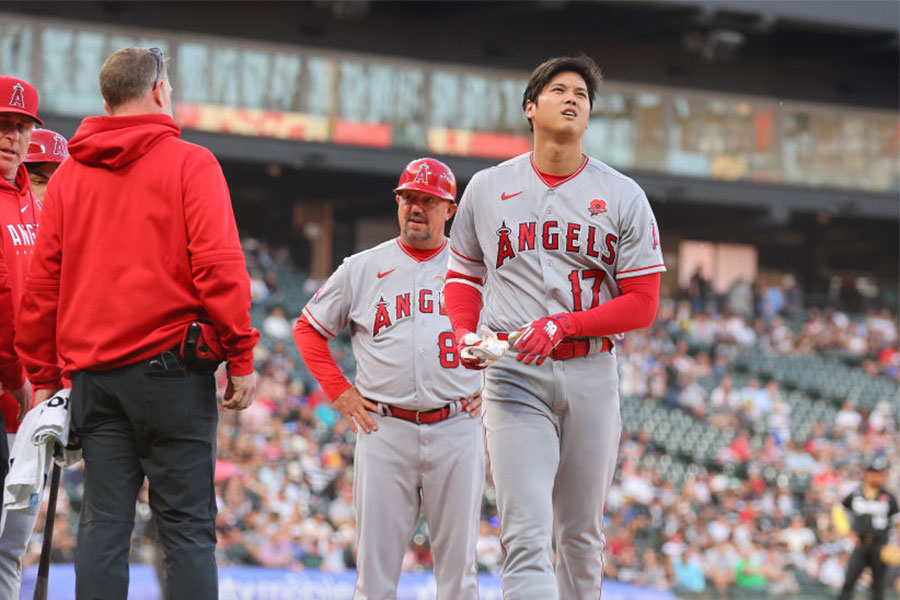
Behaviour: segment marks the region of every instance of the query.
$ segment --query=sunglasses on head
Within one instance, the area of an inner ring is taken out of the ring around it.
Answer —
[[[160,79],[161,74],[162,60],[162,51],[157,47],[153,47],[148,49],[156,58],[156,76],[150,90],[156,89],[155,88]]]

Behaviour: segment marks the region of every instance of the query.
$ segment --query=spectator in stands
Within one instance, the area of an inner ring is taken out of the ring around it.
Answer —
[[[263,332],[270,337],[280,340],[286,340],[290,339],[293,331],[293,325],[286,319],[286,314],[283,308],[279,306],[274,306],[270,311],[263,323]]]
[[[678,402],[680,407],[698,419],[704,419],[706,412],[706,393],[698,383],[693,375],[685,374],[682,378],[682,382],[678,397]]]
[[[836,414],[834,424],[835,434],[840,436],[849,433],[855,434],[859,431],[862,420],[862,416],[855,408],[853,401],[849,400],[843,400],[840,411]]]
[[[710,395],[710,423],[719,428],[732,427],[736,427],[738,423],[737,419],[735,415],[739,408],[741,403],[740,395],[733,387],[733,381],[730,375],[725,375],[721,379]]]
[[[790,527],[780,531],[778,541],[784,544],[788,552],[787,558],[796,568],[804,570],[807,552],[817,542],[815,534],[810,528],[805,525],[803,517],[799,515],[795,515],[791,520]]]

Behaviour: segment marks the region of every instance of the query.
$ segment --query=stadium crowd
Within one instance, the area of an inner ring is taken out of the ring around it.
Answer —
[[[623,431],[617,474],[608,498],[606,571],[609,578],[651,587],[725,598],[739,590],[763,590],[773,595],[795,592],[802,585],[838,590],[852,545],[836,528],[831,508],[859,483],[861,457],[882,453],[895,462],[898,457],[897,402],[880,402],[872,411],[844,402],[831,425],[817,421],[808,440],[791,437],[789,397],[776,381],[748,377],[743,385],[735,384],[733,360],[751,346],[773,355],[815,355],[847,358],[870,377],[900,382],[897,316],[884,308],[856,316],[839,311],[839,294],[827,310],[806,309],[800,289],[791,280],[764,289],[738,281],[725,296],[716,296],[698,275],[680,297],[663,300],[654,326],[628,335],[618,348],[622,401],[663,405],[728,433],[731,440],[707,465],[692,465],[681,478],[664,477],[647,458],[666,455],[645,430]],[[354,435],[302,367],[291,340],[293,322],[305,301],[286,294],[283,273],[296,273],[287,250],[248,240],[245,245],[254,301],[255,324],[264,334],[256,353],[260,398],[244,412],[220,412],[216,482],[218,507],[218,563],[340,572],[354,567],[355,528],[351,481]],[[68,469],[59,503],[52,559],[71,562],[80,496],[81,471]],[[502,559],[496,509],[488,470],[478,545],[479,569],[498,574]],[[139,505],[132,560],[151,563],[156,556],[148,507]],[[406,570],[428,570],[432,562],[424,524],[416,532],[403,564]],[[352,374],[352,357],[345,337],[331,345],[338,364]],[[787,477],[763,478],[765,469],[808,476],[803,489],[790,486]],[[26,564],[36,562],[42,539],[40,528],[32,541]],[[306,298],[321,283],[308,278],[302,286]],[[762,444],[749,443],[763,422]],[[900,577],[896,571],[888,581],[900,592]],[[711,392],[697,382],[713,380]]]

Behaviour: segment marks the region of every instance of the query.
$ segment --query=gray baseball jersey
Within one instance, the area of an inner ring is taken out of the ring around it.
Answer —
[[[411,410],[434,409],[477,391],[481,384],[481,375],[460,367],[454,335],[440,299],[449,250],[447,245],[431,259],[421,262],[409,255],[396,238],[347,258],[305,307],[304,312],[312,325],[324,336],[332,338],[349,324],[353,351],[357,364],[356,385],[362,395],[372,400]]]
[[[379,429],[357,437],[353,475],[358,541],[356,600],[384,600],[396,597],[404,553],[422,510],[428,522],[439,600],[478,600],[475,552],[484,476],[484,439],[481,421],[464,412],[433,424],[420,424],[380,414],[371,414]],[[413,256],[395,239],[347,258],[304,309],[307,319],[323,335],[330,338],[349,325],[357,369],[356,386],[365,398],[409,410],[430,411],[474,394],[481,388],[481,375],[460,367],[455,338],[440,299],[450,247],[446,242],[439,252],[422,262]]]
[[[615,353],[611,351],[529,365],[517,361],[513,350],[484,371],[485,428],[501,520],[501,541],[506,554],[501,578],[505,600],[597,598],[601,593],[603,548],[602,511],[615,467],[621,426]],[[665,271],[655,221],[648,200],[636,183],[603,163],[587,157],[579,170],[561,181],[548,182],[536,169],[528,153],[476,174],[465,191],[451,233],[450,270],[485,281],[481,319],[493,331],[510,332],[534,320],[554,313],[589,310],[620,295],[620,279]],[[467,279],[459,278],[453,282],[481,287]]]
[[[588,157],[580,170],[553,186],[547,185],[532,163],[531,154],[524,154],[475,175],[465,190],[451,233],[450,270],[484,280],[489,290],[482,313],[482,323],[495,331],[512,331],[535,319],[561,312],[588,310],[619,295],[618,279],[665,271],[654,215],[644,193],[635,182],[598,160]]]

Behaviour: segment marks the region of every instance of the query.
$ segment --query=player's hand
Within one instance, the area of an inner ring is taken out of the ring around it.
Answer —
[[[465,410],[469,415],[471,417],[477,417],[481,414],[482,404],[482,400],[480,392],[478,392],[468,397],[469,402]]]
[[[560,313],[555,315],[541,318],[531,322],[510,335],[510,340],[513,344],[513,348],[518,351],[517,360],[526,364],[534,362],[538,365],[542,364],[554,349],[566,336],[574,334],[576,327],[567,313]]]
[[[494,332],[485,327],[481,327],[481,337],[473,332],[463,331],[457,336],[457,343],[461,364],[466,368],[472,370],[481,370],[489,366],[501,358],[509,348],[508,342],[499,340]]]
[[[243,376],[229,375],[227,387],[223,399],[223,407],[235,410],[243,410],[250,406],[256,395],[256,373],[252,373]]]
[[[378,409],[375,403],[363,397],[355,386],[351,386],[337,397],[333,402],[333,406],[340,412],[349,424],[353,432],[357,433],[360,428],[367,434],[378,430],[377,425],[369,413],[371,412],[375,413]]]
[[[21,423],[27,412],[31,407],[32,397],[32,387],[29,381],[25,379],[23,386],[15,390],[11,390],[11,393],[15,399],[18,406],[17,421]]]

